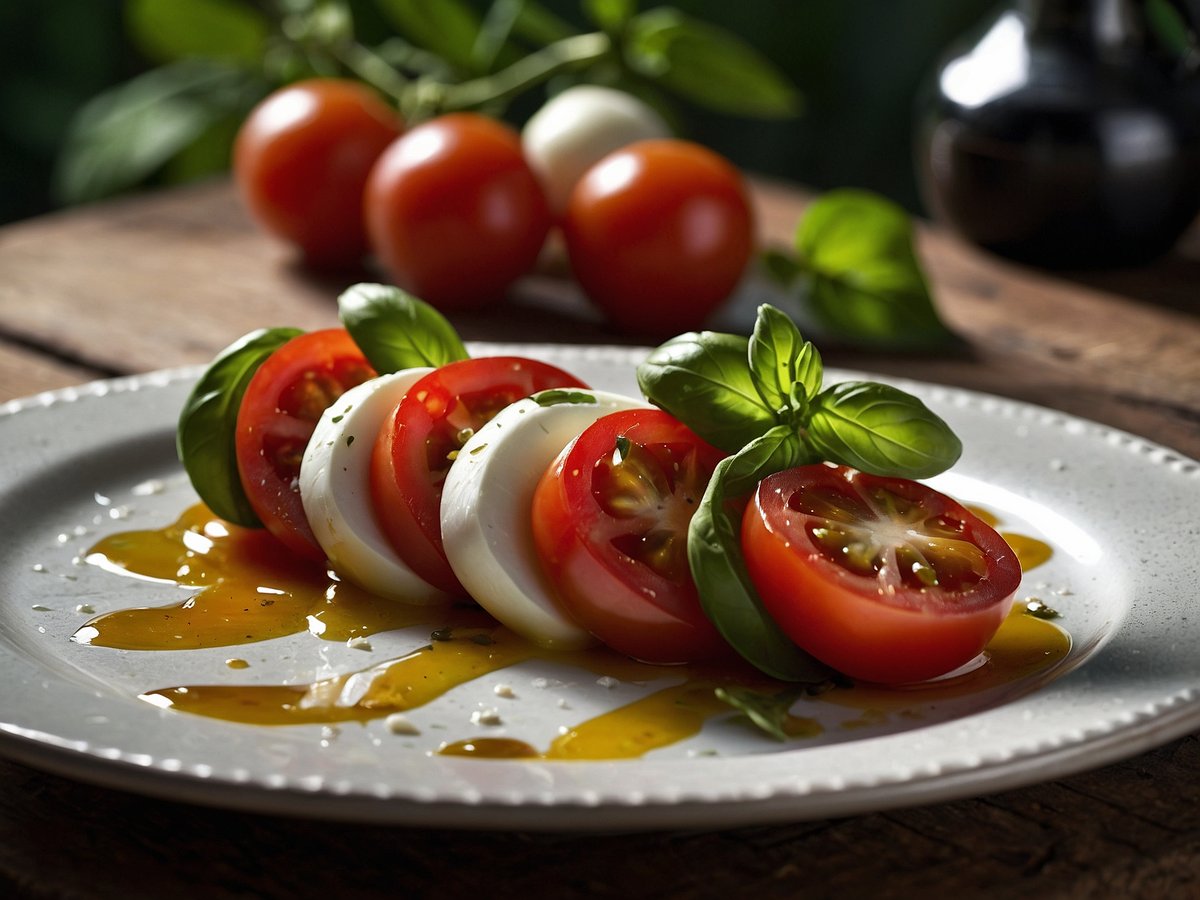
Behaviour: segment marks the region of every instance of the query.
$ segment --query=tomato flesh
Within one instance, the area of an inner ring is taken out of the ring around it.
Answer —
[[[852,678],[881,683],[917,682],[947,673],[977,657],[1007,615],[1022,574],[1015,554],[994,530],[956,501],[918,482],[869,475],[843,467],[815,465],[786,470],[763,480],[743,515],[742,544],[748,571],[769,613],[793,641],[817,658]]]
[[[417,380],[384,423],[373,447],[371,470],[371,495],[376,518],[397,553],[420,577],[449,594],[466,594],[446,559],[441,536],[441,496],[445,477],[459,449],[479,427],[512,402],[542,390],[563,387],[588,387],[572,375],[547,363],[515,357],[495,357],[464,360],[446,365]]]
[[[582,433],[548,469],[535,492],[532,512],[533,532],[540,560],[566,612],[606,645],[623,654],[653,663],[684,663],[728,656],[728,647],[702,611],[686,558],[687,529],[712,472],[724,455],[664,411],[639,409],[614,413],[600,419]]]
[[[347,332],[340,328],[302,334],[284,344],[267,358],[249,382],[238,413],[235,446],[239,475],[250,504],[267,529],[296,554],[321,563],[325,559],[304,513],[298,486],[300,466],[309,440],[322,413],[346,390],[376,375]]]

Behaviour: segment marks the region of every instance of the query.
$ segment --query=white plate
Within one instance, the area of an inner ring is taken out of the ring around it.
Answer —
[[[480,735],[469,714],[484,704],[502,707],[505,724],[493,732],[545,744],[559,726],[628,701],[648,689],[631,683],[605,688],[592,673],[562,672],[542,688],[537,667],[504,672],[517,698],[497,700],[494,677],[482,678],[411,714],[420,736],[394,736],[381,721],[326,730],[319,726],[253,727],[163,710],[135,698],[142,691],[184,683],[305,681],[383,660],[428,641],[427,631],[378,636],[371,654],[301,635],[235,649],[138,653],[78,645],[68,638],[88,618],[79,605],[101,611],[171,602],[175,588],[124,578],[72,561],[103,533],[165,525],[195,499],[175,459],[175,417],[196,373],[175,371],[93,384],[8,403],[0,414],[0,751],[22,762],[78,778],[164,797],[270,812],[434,826],[572,830],[717,827],[842,815],[984,793],[1057,777],[1137,753],[1200,726],[1200,613],[1194,611],[1200,577],[1200,465],[1141,439],[1043,409],[960,390],[901,382],[945,417],[964,439],[965,457],[935,484],[999,514],[1008,529],[1043,538],[1055,547],[1051,562],[1028,575],[1020,596],[1038,595],[1061,611],[1075,644],[1067,661],[1046,678],[938,706],[921,719],[899,719],[860,729],[831,728],[821,737],[781,746],[727,718],[714,720],[696,737],[631,761],[571,762],[483,760],[435,755],[440,742]],[[524,352],[568,368],[597,386],[632,392],[639,350],[489,345],[474,352]],[[222,662],[233,654],[253,660],[251,669],[231,672]]]

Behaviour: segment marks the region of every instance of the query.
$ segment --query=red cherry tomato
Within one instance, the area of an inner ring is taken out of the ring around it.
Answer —
[[[635,142],[609,155],[586,172],[571,194],[563,224],[570,265],[584,291],[618,327],[631,332],[662,336],[700,328],[713,310],[733,292],[751,256],[754,247],[753,218],[743,179],[735,167],[714,152],[691,142],[670,139]]]
[[[688,566],[686,547],[688,525],[716,464],[724,455],[662,410],[628,410],[600,418],[569,445],[547,471],[535,492],[532,515],[534,537],[540,560],[567,613],[612,649],[638,659],[659,664],[706,660],[728,655],[727,646],[704,614]]]
[[[365,192],[366,226],[373,250],[398,283],[442,310],[476,307],[502,297],[510,284],[534,266],[550,225],[550,214],[540,185],[522,155],[519,138],[509,127],[477,114],[462,113],[443,116],[413,128],[382,156],[371,173]]]
[[[1007,615],[1022,574],[1015,554],[995,531],[956,501],[918,482],[863,474],[844,467],[811,464],[764,478],[743,516],[742,544],[748,570],[766,608],[787,635],[809,653],[850,677],[880,683],[916,682],[944,674],[970,661],[980,652]]]
[[[303,334],[285,343],[265,360],[247,386],[237,418],[235,446],[240,479],[253,509],[269,531],[295,553],[320,563],[325,559],[305,516],[298,488],[300,466],[307,444],[322,413],[346,390],[376,375],[346,330],[332,329]]]
[[[400,117],[367,87],[354,82],[331,79],[315,79],[290,85],[271,94],[251,112],[238,133],[233,151],[233,172],[244,204],[263,229],[298,246],[313,264],[329,266],[350,265],[359,262],[368,248],[362,218],[362,193],[370,169],[387,146],[402,132]]]
[[[382,426],[373,449],[371,472],[371,494],[376,518],[398,554],[420,577],[449,594],[466,594],[450,567],[442,545],[440,516],[441,496],[445,477],[458,450],[474,432],[508,404],[536,392],[557,387],[587,387],[570,374],[548,364],[516,357],[473,358],[444,366],[418,379]]]

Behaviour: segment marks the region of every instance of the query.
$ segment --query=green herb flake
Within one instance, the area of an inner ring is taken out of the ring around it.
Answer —
[[[340,423],[343,419],[345,415],[339,414],[331,417],[331,422],[335,424]]]
[[[473,635],[469,639],[470,641],[478,645],[485,646],[491,646],[496,642],[491,635],[486,633],[478,633]]]
[[[435,642],[444,642],[453,640],[453,629],[449,627],[433,630],[430,636],[431,640]]]
[[[348,435],[346,438],[346,446],[349,447],[354,443],[355,439],[355,435]]]
[[[570,404],[595,405],[597,401],[595,395],[584,391],[563,389],[550,389],[532,395],[530,399],[542,407],[548,407],[557,405]]]

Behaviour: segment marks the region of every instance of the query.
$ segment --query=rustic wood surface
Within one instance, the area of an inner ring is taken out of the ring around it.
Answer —
[[[0,896],[51,897],[622,897],[1199,896],[1200,885],[1200,739],[1195,734],[1124,762],[1050,783],[959,802],[827,821],[710,832],[572,837],[500,833],[463,833],[312,822],[199,808],[89,786],[0,760]],[[247,223],[227,184],[217,183],[78,210],[0,228],[0,401],[100,377],[201,362],[242,333],[270,323],[319,328],[335,322],[333,298],[341,287],[375,273],[315,277]],[[966,349],[950,358],[918,358],[826,350],[827,362],[994,392],[1102,421],[1200,457],[1200,255],[1187,240],[1177,254],[1147,269],[1062,276],[1038,273],[989,258],[931,227],[921,234],[921,247],[944,318],[965,339]],[[454,319],[467,339],[607,343],[641,342],[609,330],[581,299],[551,275],[532,280],[502,310]],[[757,188],[763,234],[768,241],[785,243],[805,202],[804,193],[779,184]]]

